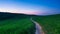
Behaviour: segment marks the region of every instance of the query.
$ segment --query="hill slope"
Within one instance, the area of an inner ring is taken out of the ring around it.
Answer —
[[[0,12],[0,34],[34,34],[35,28],[34,24],[30,21],[30,16],[28,15],[22,14],[18,14],[8,13],[4,13]],[[31,30],[32,30],[32,31],[31,32]]]
[[[42,26],[44,31],[45,31],[46,34],[60,34],[60,14],[55,15],[43,16],[30,15],[22,14],[18,14],[8,13],[4,13],[0,12],[0,34],[34,34],[35,30],[35,26],[30,20],[31,16],[32,18],[32,19],[36,21]]]
[[[56,14],[58,15],[54,15],[44,16],[36,16],[32,18],[39,23],[43,28],[46,34],[60,34],[60,14]]]

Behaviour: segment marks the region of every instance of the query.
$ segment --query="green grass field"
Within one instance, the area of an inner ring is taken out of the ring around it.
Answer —
[[[43,30],[45,33],[46,34],[60,34],[60,15],[57,14],[57,15],[44,16],[40,16],[32,15],[18,14],[14,14],[6,13],[0,13],[0,34],[35,34],[35,29],[36,31],[35,26],[30,19],[31,18],[36,21],[42,26]]]
[[[48,16],[40,16],[36,17],[36,16],[32,18],[39,23],[42,27],[45,33],[48,34],[60,34],[60,15],[52,15]]]
[[[1,18],[0,16],[0,34],[34,34],[35,28],[34,24],[30,21],[30,17],[26,15],[20,14],[22,15],[12,14],[6,14],[2,13],[1,15],[0,13]]]

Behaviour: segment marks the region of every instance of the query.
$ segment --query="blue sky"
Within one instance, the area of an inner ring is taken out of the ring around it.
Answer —
[[[33,14],[42,15],[46,15],[49,14],[47,15],[52,14],[60,14],[60,1],[59,3],[60,0],[0,0],[0,12],[7,12],[16,13],[20,13]]]

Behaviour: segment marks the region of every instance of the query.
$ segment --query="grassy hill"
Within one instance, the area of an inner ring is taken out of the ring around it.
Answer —
[[[58,15],[54,15],[44,16],[36,16],[32,18],[39,23],[43,28],[43,30],[44,30],[46,34],[60,34],[60,14],[56,14]]]
[[[32,17],[32,19],[36,21],[42,26],[45,33],[48,34],[60,34],[60,14],[55,15],[43,16],[30,15],[22,14],[18,14],[14,13],[16,14],[10,13],[4,13],[0,12],[0,34],[36,34],[34,33],[35,31],[35,25],[31,22],[30,18]]]
[[[35,30],[35,26],[34,25],[30,20],[31,15],[19,14],[8,13],[4,13],[0,12],[0,34],[34,34]]]

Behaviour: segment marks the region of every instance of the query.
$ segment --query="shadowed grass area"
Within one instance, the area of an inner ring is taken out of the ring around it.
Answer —
[[[15,14],[5,13],[1,13],[0,16],[1,16],[0,19],[0,34],[34,34],[35,30],[35,26],[34,25],[30,20],[30,16],[22,14]],[[2,19],[2,20],[1,21],[1,19]]]
[[[18,34],[16,33],[20,34],[21,32],[24,34],[26,33],[28,34],[29,34],[30,31],[30,34],[31,34],[31,31],[30,30],[31,28],[34,33],[34,26],[32,22],[27,18],[25,19],[20,19],[22,20],[16,19],[10,19],[2,21],[0,23],[2,23],[0,26],[0,34],[15,34],[13,33]],[[27,22],[27,20],[28,20],[28,21]],[[25,31],[25,30],[26,30],[27,31]],[[23,32],[26,32],[24,33]]]
[[[43,28],[43,30],[44,30],[46,34],[60,34],[60,15],[52,15],[48,16],[40,16],[36,17],[36,16],[32,18],[39,23]]]

